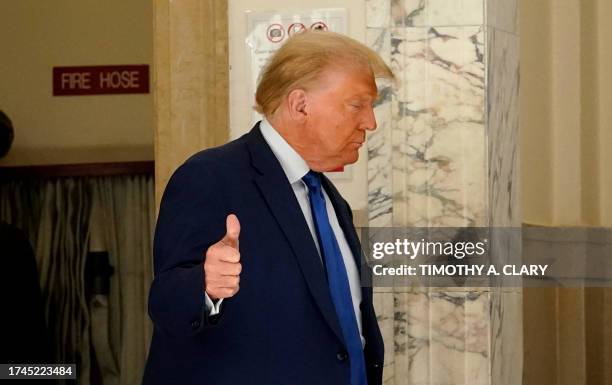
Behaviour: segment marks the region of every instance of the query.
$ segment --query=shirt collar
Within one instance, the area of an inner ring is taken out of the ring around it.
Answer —
[[[260,122],[260,128],[262,135],[276,157],[279,161],[283,170],[291,184],[301,180],[310,170],[306,162],[287,142],[265,118]]]

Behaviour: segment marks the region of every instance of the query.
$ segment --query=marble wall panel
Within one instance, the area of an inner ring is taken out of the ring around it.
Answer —
[[[394,326],[395,332],[393,362],[385,365],[387,384],[488,384],[490,371],[489,352],[490,331],[489,326],[489,311],[490,299],[488,290],[459,291],[427,290],[398,291],[394,295]]]
[[[391,84],[379,84],[379,99],[376,104],[375,113],[378,129],[368,135],[367,145],[368,163],[368,218],[369,226],[376,227],[387,227],[392,225],[393,208],[392,187],[392,170],[391,163],[392,149],[391,130],[392,122],[391,99],[393,88]],[[396,306],[394,297],[393,288],[374,287],[374,304],[379,324],[385,345],[385,360],[383,374],[383,384],[388,385],[395,385],[395,336],[397,332],[395,325],[395,314]],[[366,32],[366,44],[376,51],[387,63],[391,63],[391,40],[388,28],[368,28]],[[389,2],[368,2],[368,27],[385,26],[390,15]]]
[[[430,292],[429,296],[430,306],[432,352],[430,380],[430,384],[442,383],[449,384],[488,384],[489,362],[489,332],[488,328],[489,298],[487,291],[476,291],[458,292],[451,291],[441,292]]]
[[[484,24],[484,0],[455,0],[451,1],[445,0],[396,0],[391,2],[392,23],[396,26],[414,27],[423,26],[432,26],[436,27],[447,26],[457,26],[480,25]]]
[[[395,346],[394,342],[396,333],[395,326],[395,315],[394,293],[388,290],[384,291],[376,287],[374,295],[374,305],[379,325],[383,339],[385,342],[385,359],[383,371],[383,383],[387,385],[394,385],[395,351]]]
[[[367,145],[368,153],[368,211],[369,225],[376,227],[391,226],[392,222],[392,169],[391,165],[392,153],[392,141],[391,137],[392,115],[391,101],[393,90],[392,84],[379,84],[379,99],[376,104],[375,113],[378,129],[368,135]],[[387,28],[367,28],[366,41],[369,47],[373,48],[387,63],[391,63],[391,44],[390,33]]]
[[[518,111],[516,107],[518,84],[518,42],[511,37],[516,30],[516,1],[494,0],[367,0],[367,42],[391,64],[398,81],[385,91],[383,101],[375,107],[379,128],[368,140],[370,226],[514,226],[520,219],[518,195]],[[521,290],[446,288],[393,288],[374,288],[376,304],[386,343],[385,384],[452,384],[514,385],[520,381],[521,335]],[[504,239],[493,245],[505,252],[515,252]],[[506,32],[486,27],[492,25],[511,32]]]
[[[496,29],[508,32],[512,34],[518,35],[519,30],[518,25],[519,20],[518,19],[519,11],[518,6],[518,0],[486,0],[485,3],[486,12],[485,10],[486,23],[487,25]]]
[[[390,24],[391,14],[391,7],[392,3],[391,1],[369,0],[365,0],[366,8],[366,28],[388,28]]]
[[[192,154],[202,149],[227,143],[229,136],[228,124],[229,118],[229,66],[227,0],[192,0],[176,1],[164,0],[154,2],[154,60],[152,68],[154,93],[155,155],[155,180],[156,200],[158,208],[165,187],[174,170]]]
[[[496,289],[491,292],[491,309],[490,316],[491,354],[490,361],[492,385],[500,384],[505,385],[521,385],[523,368],[523,318],[522,314],[523,306],[523,298],[522,289],[518,288],[514,289],[506,288],[502,289]]]
[[[391,61],[398,77],[398,83],[392,96],[393,187],[394,191],[393,221],[395,225],[428,226],[447,226],[486,225],[486,153],[484,121],[485,74],[484,69],[484,32],[482,27],[462,27],[418,28],[391,28]]]
[[[487,122],[489,203],[490,226],[515,226],[520,227],[521,221],[519,195],[520,188],[519,181],[519,122],[518,99],[519,79],[519,45],[518,36],[492,28],[488,28],[487,39],[488,50],[487,55]]]

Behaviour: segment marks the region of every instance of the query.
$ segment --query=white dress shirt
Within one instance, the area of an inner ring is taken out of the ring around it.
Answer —
[[[260,124],[260,130],[265,140],[278,160],[293,190],[309,228],[312,238],[321,259],[321,254],[311,210],[307,185],[301,180],[310,170],[306,162],[270,124],[267,120],[263,119]],[[362,323],[360,305],[362,297],[359,274],[354,258],[342,229],[339,224],[334,208],[325,189],[323,189],[327,212],[331,226],[338,243],[346,268],[354,310],[363,347],[365,343],[362,331]],[[206,306],[210,311],[209,315],[216,315],[220,311],[221,299],[215,305],[205,293]]]

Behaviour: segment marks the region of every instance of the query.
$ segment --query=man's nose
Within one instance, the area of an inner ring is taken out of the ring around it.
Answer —
[[[377,124],[374,112],[374,108],[370,105],[367,109],[366,115],[364,118],[364,129],[367,130],[372,131],[376,129],[377,128]]]

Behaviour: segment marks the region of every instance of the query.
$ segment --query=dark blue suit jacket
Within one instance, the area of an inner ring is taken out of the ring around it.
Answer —
[[[341,331],[330,296],[324,271],[309,229],[293,191],[279,163],[256,126],[248,134],[223,146],[202,151],[190,158],[174,173],[164,193],[155,234],[154,255],[155,277],[150,291],[149,310],[155,328],[143,381],[144,385],[349,385],[349,363]],[[235,296],[224,300],[221,315],[209,317],[205,311],[203,273],[203,257],[207,248],[224,236],[226,215],[236,213],[241,225],[239,244],[242,267],[240,290]],[[372,289],[363,287],[361,304],[363,333],[366,340],[365,355],[369,385],[381,385],[384,348],[372,303]],[[324,186],[332,202],[347,240],[360,268],[361,249],[352,221],[351,209],[330,181],[324,178]]]

